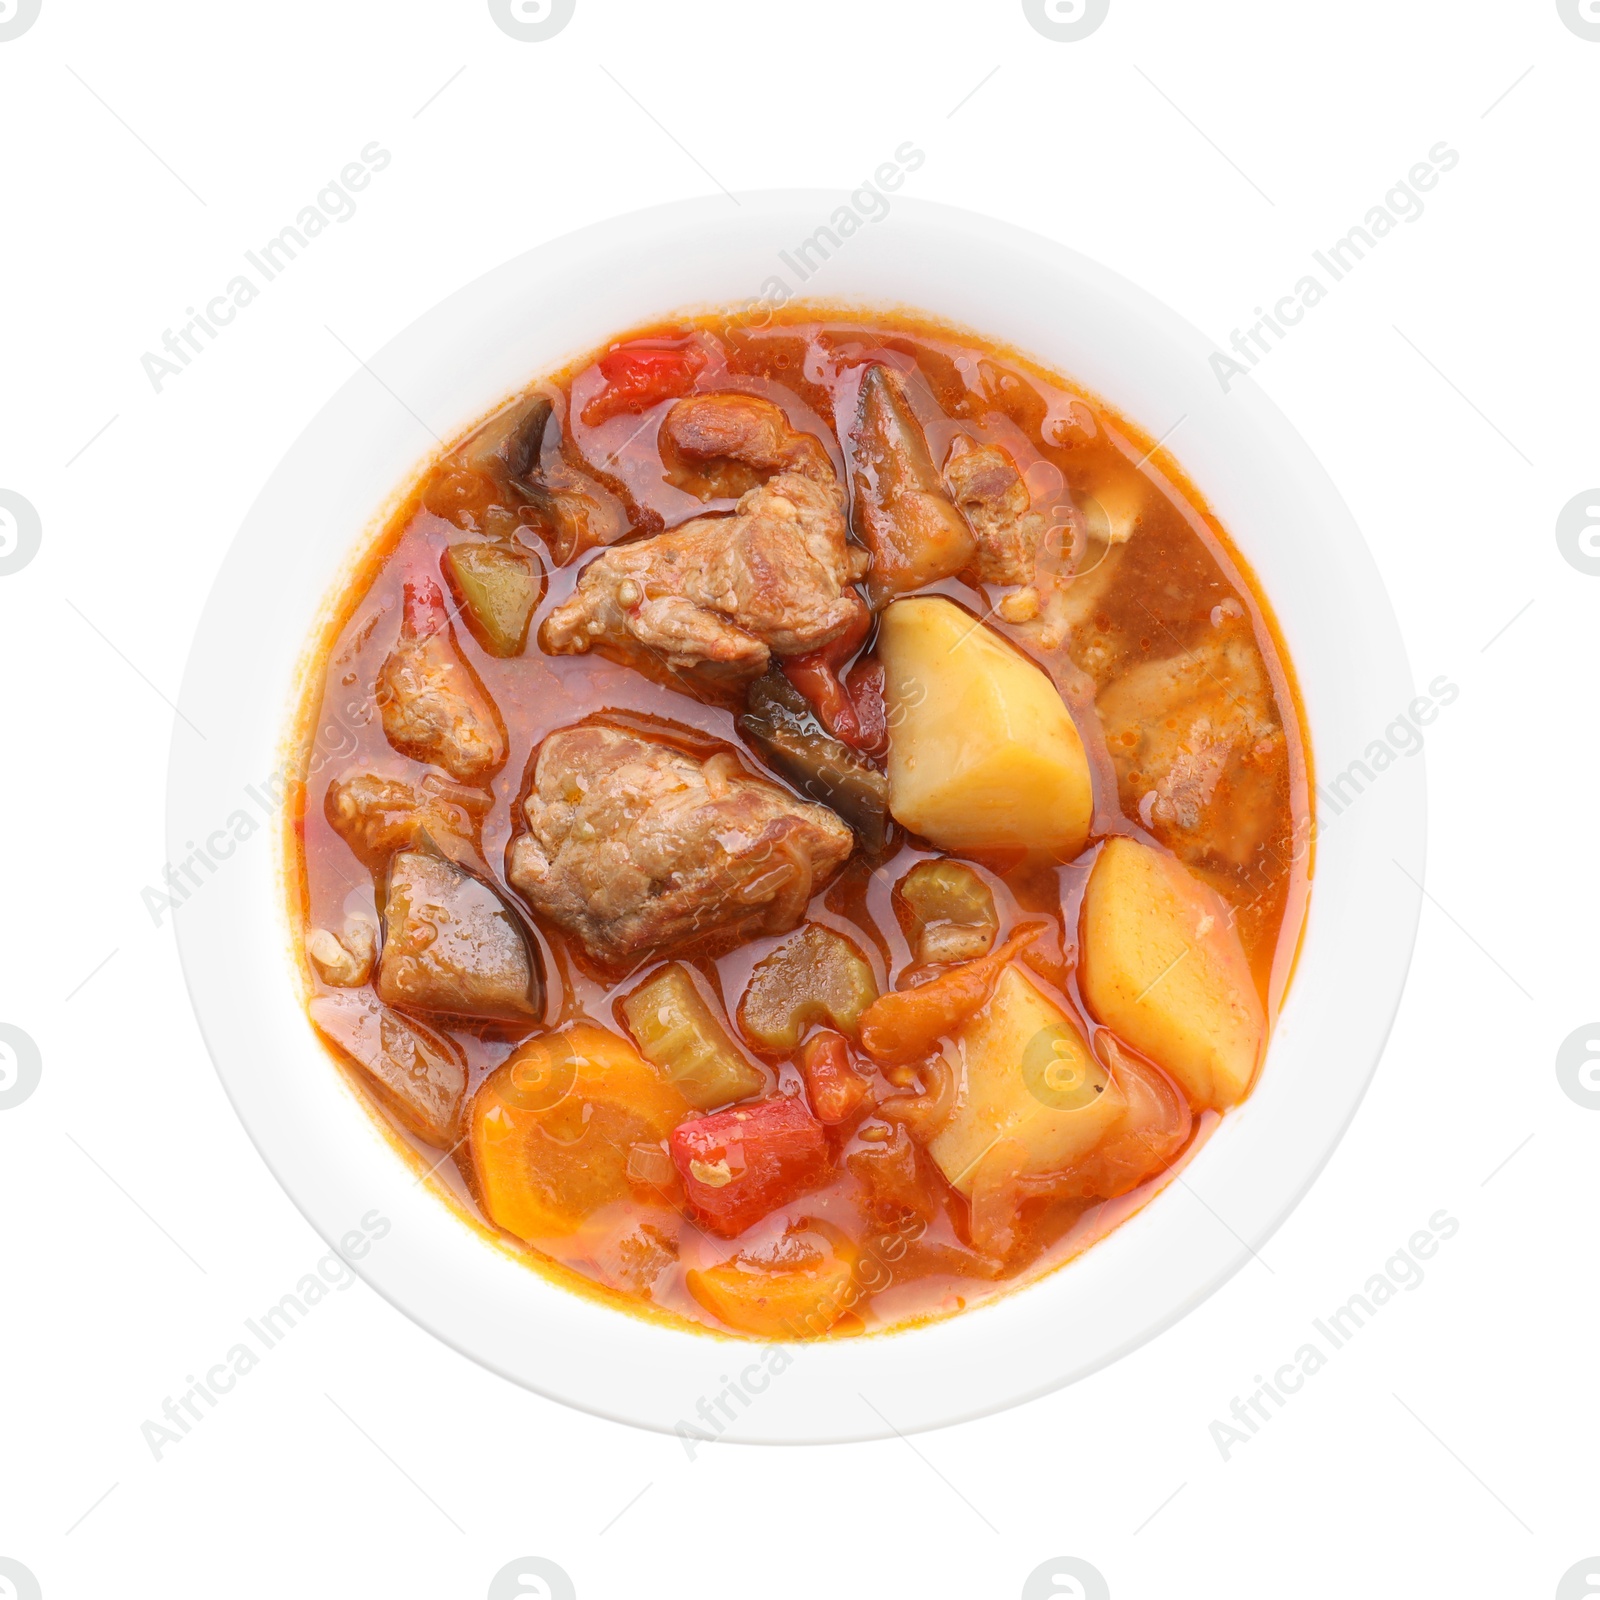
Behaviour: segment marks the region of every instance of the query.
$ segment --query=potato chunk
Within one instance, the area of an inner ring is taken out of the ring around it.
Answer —
[[[1266,1031],[1265,1015],[1244,950],[1225,903],[1212,889],[1190,875],[1176,859],[1132,839],[1119,837],[1106,842],[1090,875],[1082,911],[1083,993],[1094,1014],[1114,1033],[1177,1079],[1197,1107],[1226,1108],[1245,1096],[1258,1065]]]
[[[890,735],[888,762],[891,813],[903,825],[943,849],[958,851],[1025,847],[1068,859],[1080,852],[1086,842],[1093,806],[1090,770],[1079,734],[1057,690],[1043,672],[955,604],[938,597],[914,597],[894,602],[883,615],[878,651],[886,671],[885,696]]]
[[[929,1151],[952,1186],[969,1197],[981,1162],[991,1149],[1006,1144],[1009,1172],[1022,1177],[1062,1172],[1076,1163],[1124,1119],[1128,1105],[1122,1089],[1093,1056],[1077,1026],[1014,965],[1006,967],[988,1004],[961,1027],[954,1039],[962,1061],[963,1081],[952,1116],[929,1142]]]

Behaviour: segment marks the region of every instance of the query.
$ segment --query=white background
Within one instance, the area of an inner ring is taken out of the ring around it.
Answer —
[[[48,0],[26,36],[1,44],[0,483],[39,509],[41,553],[0,585],[6,716],[2,1020],[38,1042],[43,1082],[0,1126],[0,1553],[32,1571],[44,1596],[478,1596],[515,1556],[556,1561],[581,1595],[1019,1595],[1030,1571],[1058,1555],[1092,1562],[1116,1596],[1552,1595],[1572,1564],[1597,1555],[1594,1183],[1600,1116],[1562,1093],[1554,1069],[1560,1041],[1595,1017],[1593,635],[1600,583],[1562,560],[1553,531],[1560,507],[1597,482],[1594,123],[1600,56],[1543,0],[1284,5],[1282,0],[1118,0],[1093,38],[1056,44],[1031,28],[1018,1],[759,5],[750,0],[585,0],[557,39],[514,43],[479,1],[233,6]],[[448,292],[527,247],[613,213],[696,193],[791,185],[855,186],[908,138],[928,153],[904,192],[977,208],[1072,244],[1139,282],[1222,342],[1292,284],[1441,139],[1460,163],[1256,372],[1341,485],[1390,585],[1420,686],[1444,673],[1461,693],[1427,732],[1432,832],[1421,937],[1406,999],[1371,1095],[1315,1189],[1252,1265],[1188,1319],[1106,1373],[1007,1415],[901,1442],[812,1449],[702,1448],[581,1416],[516,1389],[444,1348],[359,1284],[328,1300],[159,1463],[139,1429],[309,1268],[323,1248],[261,1163],[222,1094],[191,1018],[168,925],[154,927],[140,891],[160,881],[166,750],[190,632],[240,517],[289,442],[364,356]],[[158,395],[139,362],[373,139],[394,153],[347,222],[332,227]],[[1209,1430],[1443,1207],[1461,1227],[1400,1295],[1226,1461]]]

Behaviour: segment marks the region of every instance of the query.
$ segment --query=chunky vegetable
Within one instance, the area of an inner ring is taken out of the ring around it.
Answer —
[[[467,1083],[466,1065],[459,1049],[448,1038],[378,1003],[368,992],[345,992],[317,996],[309,1004],[309,1014],[318,1031],[362,1069],[375,1093],[406,1128],[428,1143],[441,1148],[453,1146],[458,1136],[458,1121]]]
[[[845,1122],[863,1103],[869,1091],[869,1082],[856,1071],[851,1061],[848,1041],[840,1034],[831,1030],[822,1030],[807,1040],[801,1055],[801,1064],[811,1105],[818,1119],[824,1124],[835,1125]]]
[[[469,1117],[471,1172],[484,1212],[501,1228],[529,1242],[571,1235],[593,1211],[620,1201],[659,1199],[666,1171],[641,1161],[640,1150],[658,1149],[689,1108],[679,1091],[624,1040],[591,1024],[580,1023],[526,1043],[485,1080],[472,1101]]]
[[[843,633],[819,649],[785,659],[780,669],[789,682],[805,696],[829,734],[854,748],[860,748],[869,741],[864,735],[854,702],[839,673],[861,647],[871,626],[871,614],[864,606]]]
[[[384,912],[385,938],[375,986],[385,1003],[411,1009],[528,1026],[543,1014],[543,982],[537,956],[517,917],[490,884],[454,863],[424,850],[398,852],[389,867]]]
[[[739,728],[772,764],[807,797],[829,806],[854,829],[863,848],[874,854],[883,851],[889,829],[888,782],[884,774],[850,748],[828,734],[805,696],[780,672],[770,672],[751,683]]]
[[[853,1281],[857,1257],[854,1246],[838,1231],[811,1220],[797,1225],[761,1250],[742,1251],[714,1266],[686,1273],[687,1288],[702,1305],[728,1327],[760,1337],[783,1340],[813,1337],[830,1329],[861,1295]]]
[[[872,365],[863,378],[855,433],[852,482],[854,531],[874,557],[866,584],[874,609],[898,595],[953,575],[969,564],[976,546],[966,521],[945,492],[908,398],[903,378],[883,365]]]
[[[988,1001],[1004,969],[1043,928],[1038,923],[1018,929],[1001,947],[984,957],[953,968],[916,987],[887,994],[876,1000],[861,1018],[860,1037],[863,1048],[877,1060],[888,1063],[911,1062],[927,1054],[941,1038],[946,1036]]]
[[[1082,909],[1083,994],[1094,1015],[1117,1035],[1178,1080],[1196,1107],[1226,1108],[1243,1097],[1255,1073],[1266,1038],[1265,1015],[1242,944],[1223,900],[1172,857],[1128,837],[1107,840],[1090,875]]]
[[[922,861],[901,880],[896,889],[897,904],[918,962],[938,964],[971,960],[987,955],[992,947],[999,928],[993,893],[973,869],[954,860]]]
[[[930,1140],[927,1148],[948,1181],[961,1193],[971,1195],[980,1162],[994,1150],[1014,1177],[1060,1172],[1082,1157],[1122,1119],[1128,1106],[1123,1092],[1092,1054],[1077,1026],[1014,965],[1001,972],[991,1001],[962,1025],[955,1035],[964,1079],[956,1107],[944,1127]]]
[[[877,998],[879,988],[871,968],[854,944],[835,931],[811,923],[756,965],[738,1009],[738,1021],[745,1034],[762,1049],[783,1055],[796,1049],[807,1027],[824,1022],[843,1033],[854,1036],[863,1013]]]
[[[783,1097],[748,1106],[736,1107],[680,1124],[672,1133],[668,1144],[695,1219],[711,1231],[730,1239],[771,1212],[816,1187],[827,1177],[832,1162],[823,1128],[798,1097]]]
[[[662,968],[620,1003],[628,1027],[644,1056],[667,1074],[694,1108],[706,1110],[755,1095],[767,1086],[767,1078],[742,1054],[696,986],[687,968],[677,962]]]
[[[620,414],[644,412],[663,400],[688,394],[697,374],[705,365],[705,356],[694,346],[672,346],[641,341],[609,351],[599,359],[598,366],[606,387],[586,405],[582,414],[584,423],[594,427]]]
[[[889,808],[896,820],[941,848],[954,851],[1024,848],[1068,860],[1084,848],[1093,811],[1090,768],[1075,726],[1051,680],[982,623],[942,597],[917,597],[894,602],[883,615],[877,650],[885,666],[890,741],[888,758]]]
[[[440,566],[473,636],[491,654],[504,659],[522,654],[531,617],[544,593],[544,569],[532,553],[509,543],[460,543],[448,546]]]

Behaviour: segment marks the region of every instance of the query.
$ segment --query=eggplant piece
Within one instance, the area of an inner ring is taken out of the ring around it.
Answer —
[[[361,1068],[374,1092],[406,1128],[431,1145],[449,1149],[457,1140],[468,1075],[461,1051],[451,1040],[381,1004],[366,992],[346,991],[316,996],[309,1004],[310,1019],[325,1039]]]
[[[384,913],[385,937],[375,985],[383,1002],[405,1009],[529,1027],[543,1015],[544,987],[538,954],[517,918],[494,887],[457,864],[424,850],[407,850],[393,857],[387,877]]]
[[[560,460],[524,479],[512,479],[512,487],[534,511],[552,556],[558,565],[565,565],[586,550],[614,543],[629,530],[629,521],[622,501],[593,478]]]
[[[499,658],[513,658],[523,652],[531,619],[545,591],[545,567],[534,553],[512,544],[460,542],[447,547],[440,566],[472,635],[487,652]]]
[[[502,475],[513,481],[526,480],[531,470],[538,468],[543,439],[554,408],[550,397],[541,394],[513,402],[492,418],[457,450],[456,459],[462,466],[495,477]]]
[[[454,458],[460,465],[507,486],[513,495],[533,509],[555,562],[563,566],[587,549],[613,543],[630,530],[624,502],[593,478],[567,463],[559,454],[560,425],[557,419],[549,465],[543,464],[545,440],[556,412],[550,397],[540,394],[514,402],[494,417],[458,449]]]
[[[853,442],[852,523],[856,536],[873,555],[867,580],[868,594],[875,611],[892,598],[954,575],[972,562],[977,546],[969,525],[946,492],[910,403],[903,378],[886,366],[874,364],[863,377]]]
[[[831,808],[853,829],[863,850],[875,856],[885,849],[889,837],[888,784],[886,776],[848,746],[828,733],[808,700],[779,671],[771,671],[751,684],[738,727],[763,756],[807,797]]]

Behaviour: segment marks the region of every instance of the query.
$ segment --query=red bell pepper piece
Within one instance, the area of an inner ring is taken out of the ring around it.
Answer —
[[[823,1128],[799,1097],[786,1097],[729,1109],[683,1123],[670,1135],[669,1148],[696,1219],[712,1232],[731,1239],[780,1206],[816,1187],[826,1176],[832,1162]]]
[[[844,1036],[832,1030],[824,1029],[813,1035],[802,1049],[801,1065],[811,1103],[817,1117],[823,1124],[836,1125],[844,1122],[861,1106],[868,1092],[869,1082],[857,1072],[851,1061],[848,1044]]]
[[[707,359],[696,346],[673,346],[651,343],[620,346],[599,358],[598,366],[607,386],[583,409],[582,420],[591,427],[624,413],[640,414],[661,401],[686,395]]]

